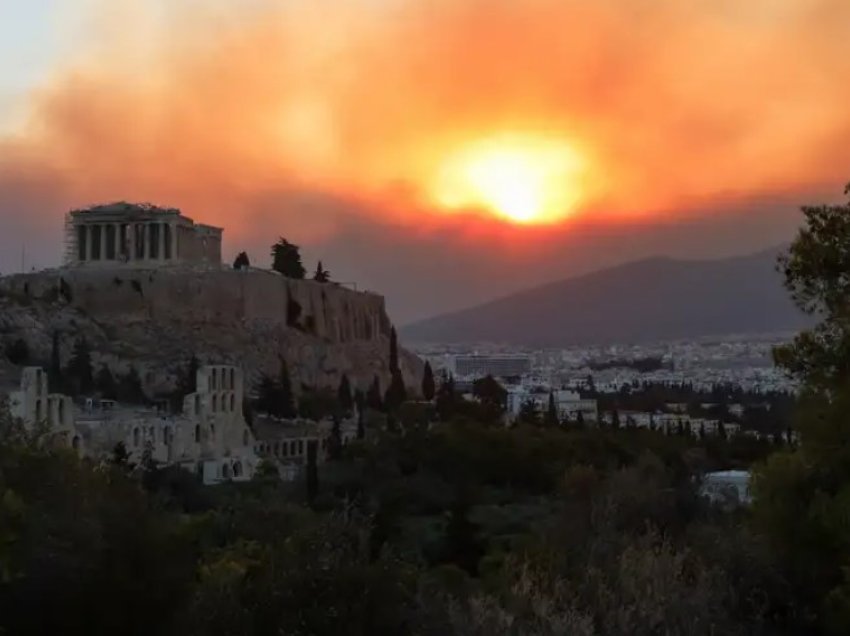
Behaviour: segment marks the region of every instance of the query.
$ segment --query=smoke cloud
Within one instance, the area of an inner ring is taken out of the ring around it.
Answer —
[[[595,0],[395,0],[254,2],[242,3],[129,3],[120,11],[108,2],[89,2],[83,43],[28,97],[26,123],[0,143],[0,270],[15,268],[20,237],[30,246],[32,263],[58,260],[61,215],[70,207],[117,199],[150,201],[181,207],[190,217],[225,226],[229,250],[258,249],[257,261],[279,233],[301,244],[346,279],[358,277],[367,286],[383,286],[401,318],[428,313],[648,251],[665,251],[712,252],[711,237],[746,249],[791,235],[794,205],[826,192],[840,193],[850,160],[850,5],[842,0]],[[463,143],[499,132],[521,132],[565,140],[588,157],[587,195],[573,216],[556,227],[518,229],[473,210],[459,214],[440,209],[429,193],[429,184],[442,159]],[[445,282],[448,286],[425,301],[411,291],[410,280]],[[743,219],[760,234],[729,242],[729,230]],[[441,273],[440,266],[465,267],[463,277]]]

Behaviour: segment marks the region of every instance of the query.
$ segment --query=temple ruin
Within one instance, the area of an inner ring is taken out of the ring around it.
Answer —
[[[186,264],[220,266],[221,259],[222,228],[196,223],[175,208],[166,208],[153,205],[120,202],[69,211],[66,217],[64,262],[66,266],[114,266],[122,264],[149,267],[169,266]]]

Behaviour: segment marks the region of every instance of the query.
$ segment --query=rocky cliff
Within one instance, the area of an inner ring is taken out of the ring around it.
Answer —
[[[274,272],[260,270],[116,269],[58,269],[0,278],[0,345],[21,338],[27,342],[36,360],[48,362],[53,332],[59,332],[63,362],[68,358],[75,339],[83,335],[90,342],[97,364],[104,362],[118,372],[135,364],[150,391],[168,390],[180,365],[194,354],[203,362],[236,364],[244,368],[249,379],[263,372],[276,373],[281,356],[287,361],[295,385],[336,387],[342,374],[347,373],[354,386],[365,389],[376,374],[387,387],[390,322],[381,295],[359,292],[331,283],[288,279]],[[400,349],[400,363],[407,385],[416,388],[421,377],[421,363],[415,355]]]

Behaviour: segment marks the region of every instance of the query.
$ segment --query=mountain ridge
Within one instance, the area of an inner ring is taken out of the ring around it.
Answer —
[[[578,276],[547,283],[494,299],[469,308],[432,317],[402,327],[401,334],[408,342],[494,342],[517,345],[544,346],[599,344],[699,337],[739,333],[761,333],[799,330],[811,321],[791,303],[776,269],[776,257],[787,247],[778,246],[750,254],[718,259],[679,259],[666,256],[655,256],[617,265]]]

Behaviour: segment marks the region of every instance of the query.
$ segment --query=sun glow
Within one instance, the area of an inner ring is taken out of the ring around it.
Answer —
[[[440,167],[432,190],[434,198],[440,206],[451,210],[482,209],[514,223],[529,224],[555,222],[569,216],[583,197],[585,159],[571,144],[555,139],[520,136],[497,136],[467,145],[449,156]]]

